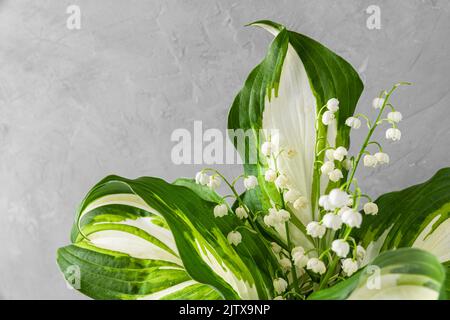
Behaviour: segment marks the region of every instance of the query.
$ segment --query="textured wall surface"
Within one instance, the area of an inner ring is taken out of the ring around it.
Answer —
[[[450,117],[450,2],[446,0],[356,1],[309,0],[193,1],[52,0],[48,1],[0,0],[0,298],[33,298],[80,299],[82,295],[67,288],[55,263],[55,250],[68,242],[75,208],[91,186],[104,176],[113,173],[129,177],[152,175],[172,180],[178,176],[192,176],[199,167],[173,164],[170,158],[172,132],[176,127],[192,129],[194,120],[202,120],[204,128],[225,128],[228,108],[251,68],[263,57],[271,37],[263,31],[243,26],[252,21],[266,18],[281,22],[290,28],[311,36],[340,54],[358,69],[367,87],[358,107],[360,111],[370,113],[370,100],[380,91],[401,80],[414,82],[414,86],[400,89],[393,101],[405,117],[401,125],[403,135],[401,143],[387,145],[385,149],[391,156],[391,165],[384,168],[360,171],[364,189],[373,196],[423,181],[440,168],[449,165]],[[81,7],[81,30],[66,29],[66,9],[71,3]],[[370,30],[365,26],[368,15],[365,11],[370,4],[381,6],[381,30]],[[227,175],[237,174],[241,169],[237,166],[219,166]],[[364,130],[353,133],[353,146],[362,141]]]

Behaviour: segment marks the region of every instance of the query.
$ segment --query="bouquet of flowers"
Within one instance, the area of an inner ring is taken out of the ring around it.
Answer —
[[[364,87],[357,73],[349,63],[316,41],[271,21],[259,21],[252,24],[272,32],[274,38],[263,61],[253,69],[232,104],[228,120],[228,129],[244,132],[247,138],[242,145],[234,135],[230,136],[244,162],[244,174],[231,181],[215,169],[205,168],[192,179],[179,179],[172,184],[151,176],[131,180],[117,176],[108,176],[93,187],[80,205],[71,234],[71,244],[58,250],[57,261],[67,280],[84,294],[97,299],[435,299],[446,298],[450,286],[446,278],[450,264],[450,168],[440,170],[428,181],[401,191],[388,193],[375,200],[362,191],[354,174],[363,166],[370,168],[388,165],[391,158],[383,150],[383,142],[371,139],[376,130],[385,130],[385,139],[399,141],[402,115],[390,101],[396,90],[409,83],[400,82],[372,100],[378,116],[374,119],[354,110]],[[355,155],[349,152],[350,130],[366,130],[367,136]],[[223,197],[215,191],[222,182],[229,188],[231,194]],[[242,182],[246,191],[240,194],[235,186]]]

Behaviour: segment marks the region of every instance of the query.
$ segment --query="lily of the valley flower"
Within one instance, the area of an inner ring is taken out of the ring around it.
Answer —
[[[327,175],[334,170],[335,166],[333,161],[325,161],[323,165],[322,165],[320,169],[322,173]]]
[[[319,222],[313,221],[309,223],[308,224],[306,227],[307,234],[314,238],[322,238],[324,235],[326,231],[326,227],[322,225]]]
[[[345,275],[350,276],[358,270],[358,266],[357,262],[350,258],[348,258],[341,261],[342,269],[345,274]]]
[[[372,103],[373,108],[378,109],[382,108],[383,104],[384,104],[385,100],[384,98],[380,98],[378,97],[374,99]]]
[[[209,181],[209,176],[207,174],[202,171],[201,171],[197,173],[195,177],[196,184],[207,185]]]
[[[273,280],[273,285],[275,290],[277,294],[281,294],[281,293],[285,292],[288,286],[288,283],[282,278],[278,278]]]
[[[399,123],[402,119],[402,114],[400,112],[396,111],[392,111],[387,114],[387,119],[392,122],[397,123]]]
[[[340,217],[341,216],[336,215],[332,213],[328,213],[323,216],[322,221],[323,225],[328,228],[336,231],[336,230],[340,229],[342,225],[342,221]]]
[[[209,180],[207,185],[212,189],[218,189],[216,188],[220,187],[221,181],[219,177],[214,175],[209,177]]]
[[[272,169],[268,169],[267,171],[266,169],[265,176],[265,181],[269,182],[273,182],[275,181],[277,177],[277,173]]]
[[[377,158],[373,155],[368,154],[364,156],[363,160],[364,166],[368,167],[372,167],[372,168],[376,167],[377,163],[378,163]]]
[[[355,117],[350,117],[346,119],[345,124],[350,127],[354,129],[359,129],[361,125],[361,120]]]
[[[279,262],[283,270],[286,271],[290,270],[292,266],[291,263],[291,261],[287,258],[281,258]]]
[[[334,169],[334,170],[329,173],[328,172],[328,177],[330,181],[335,182],[336,182],[343,178],[343,175],[340,169]]]
[[[339,109],[339,100],[335,98],[332,98],[327,101],[327,109],[333,113],[337,112]]]
[[[344,223],[349,226],[359,228],[362,222],[362,215],[357,211],[353,209],[350,209],[346,210],[342,213],[341,218],[343,222]]]
[[[361,263],[364,259],[366,255],[366,251],[361,245],[357,245],[356,250],[356,257],[359,263]]]
[[[401,139],[401,131],[399,129],[395,128],[390,128],[386,130],[386,139],[394,141],[397,141]]]
[[[372,202],[367,202],[369,203],[364,204],[363,209],[365,214],[372,215],[376,215],[378,212],[378,208],[377,204],[376,204]]]
[[[237,217],[242,220],[243,219],[248,218],[248,215],[246,210],[241,206],[237,207],[239,208],[236,208],[235,212]]]
[[[325,152],[325,157],[329,160],[327,161],[332,161],[336,160],[334,158],[334,151],[336,150],[332,149],[327,149]]]
[[[338,161],[342,161],[344,158],[348,153],[347,149],[345,147],[339,146],[341,147],[336,148],[336,150],[334,150],[333,155],[334,159]]]
[[[264,216],[264,221],[267,226],[274,227],[289,220],[290,218],[290,213],[284,209],[278,210],[274,208],[270,208],[268,214]]]
[[[305,251],[303,247],[302,247],[299,246],[292,249],[291,256],[295,266],[299,268],[304,268],[306,265],[308,261],[308,257],[305,255]]]
[[[248,190],[250,190],[254,188],[258,185],[258,181],[256,177],[251,175],[251,176],[246,177],[244,180],[244,187]]]
[[[353,165],[351,160],[347,158],[348,159],[346,159],[342,162],[342,166],[347,170],[349,171],[351,170]]]
[[[299,198],[295,200],[293,204],[294,208],[298,210],[306,207],[308,203],[308,199],[305,197],[304,196],[300,196]]]
[[[377,164],[388,164],[390,160],[389,155],[383,152],[378,152],[374,154],[374,155],[377,161]]]
[[[265,141],[261,146],[261,153],[265,156],[270,156],[272,153],[274,149],[273,143],[269,141]]]
[[[271,242],[271,247],[273,251],[275,254],[279,254],[280,253],[282,249],[281,246],[280,246],[276,243],[275,242]]]
[[[216,218],[221,217],[222,217],[228,214],[228,209],[227,205],[223,204],[219,204],[214,207],[214,215]]]
[[[275,184],[278,188],[283,189],[287,188],[288,186],[289,181],[286,175],[282,174],[278,176],[275,181]]]
[[[319,206],[323,207],[326,211],[331,211],[335,209],[336,207],[331,204],[329,200],[329,196],[327,195],[321,195],[319,199]]]
[[[331,190],[328,196],[328,199],[331,205],[335,208],[341,208],[347,204],[349,200],[350,196],[344,191],[338,188],[334,188],[336,189]]]
[[[335,116],[334,113],[328,110],[329,111],[325,111],[322,116],[322,123],[325,125],[330,125],[335,120]]]
[[[241,244],[242,239],[242,235],[237,231],[232,231],[227,235],[227,239],[229,243],[235,246],[237,246],[240,242]]]
[[[307,265],[307,269],[319,274],[324,274],[326,271],[326,267],[324,263],[320,260],[317,258],[312,258],[308,260]]]
[[[300,197],[300,193],[297,191],[293,189],[289,189],[288,191],[284,193],[284,198],[285,202],[289,202],[292,203]]]
[[[337,255],[338,256],[343,258],[347,256],[349,252],[350,248],[349,244],[344,240],[342,239],[337,239],[332,242],[332,244],[331,248]]]

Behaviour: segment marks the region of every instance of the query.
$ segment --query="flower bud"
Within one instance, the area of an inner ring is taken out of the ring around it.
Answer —
[[[285,272],[291,269],[292,265],[291,266],[291,261],[287,258],[281,258],[279,262],[282,268]]]
[[[381,152],[378,152],[374,154],[374,155],[377,161],[377,163],[382,165],[384,164],[388,164],[390,160],[389,155],[385,153]]]
[[[339,146],[333,153],[334,159],[338,161],[342,161],[344,158],[348,153],[347,149],[345,147]]]
[[[256,177],[251,175],[251,176],[246,177],[243,182],[244,183],[244,187],[248,190],[250,190],[254,188],[258,185],[258,181]]]
[[[362,262],[364,259],[366,255],[366,251],[361,245],[357,245],[356,250],[356,256],[358,257],[356,257],[359,263],[363,263]]]
[[[353,165],[351,160],[347,158],[348,159],[346,159],[342,162],[342,166],[348,171],[350,171],[351,170]]]
[[[276,243],[275,242],[271,242],[271,246],[272,250],[275,254],[279,254],[280,253],[282,249],[281,246],[280,246]]]
[[[232,231],[227,235],[227,239],[229,243],[235,246],[237,246],[240,242],[241,244],[242,239],[242,235],[237,231]]]
[[[393,112],[389,112],[387,116],[387,119],[395,123],[399,123],[402,119],[402,114],[400,112],[396,111],[391,111]]]
[[[324,274],[326,271],[326,267],[324,263],[320,260],[317,258],[312,258],[308,260],[307,265],[307,269],[312,271],[312,272],[320,274]]]
[[[265,176],[265,181],[270,182],[274,182],[276,180],[277,176],[276,171],[272,169],[268,169],[267,171],[266,169]]]
[[[289,202],[292,203],[300,197],[300,193],[297,191],[293,189],[290,189],[284,193],[284,198],[285,202]]]
[[[364,166],[369,167],[376,167],[377,163],[377,158],[375,156],[368,154],[369,155],[365,155],[363,159]]]
[[[346,205],[349,199],[349,195],[344,191],[338,188],[334,188],[336,189],[331,190],[329,194],[329,201],[331,205],[335,208],[340,208]]]
[[[269,141],[265,141],[261,146],[261,153],[265,156],[270,156],[272,153],[274,148],[272,142]]]
[[[214,175],[209,177],[209,180],[207,185],[212,189],[218,189],[216,188],[220,187],[221,181],[219,177]]]
[[[297,198],[293,204],[293,207],[298,210],[306,207],[308,203],[308,199],[305,197],[304,196],[300,196],[298,199]]]
[[[362,222],[362,215],[357,211],[353,209],[348,209],[342,213],[341,218],[344,223],[351,227],[354,227],[359,228]]]
[[[358,265],[357,262],[350,258],[348,258],[341,261],[342,269],[346,276],[350,276],[355,273],[358,269]]]
[[[322,222],[324,226],[335,231],[341,228],[342,224],[342,221],[340,217],[339,216],[332,213],[328,213],[324,215],[322,219]]]
[[[347,256],[349,252],[350,248],[349,244],[344,240],[342,239],[336,239],[338,240],[334,240],[332,243],[331,249],[338,255],[336,256],[342,257],[342,258]]]
[[[350,117],[346,119],[345,124],[350,127],[354,129],[359,129],[361,125],[361,120],[355,117]]]
[[[343,178],[343,175],[340,169],[334,169],[332,172],[328,173],[329,180],[333,182],[336,182]]]
[[[240,207],[236,208],[235,212],[237,217],[242,220],[243,219],[247,218],[248,216],[247,212],[242,206],[238,206]]]
[[[335,114],[330,111],[325,111],[322,116],[322,123],[325,125],[330,125],[335,119]]]
[[[334,98],[327,100],[327,108],[330,112],[334,113],[338,111],[339,109],[339,100],[335,98]]]
[[[320,169],[323,175],[324,174],[328,174],[334,170],[335,166],[333,161],[326,161],[321,167]]]
[[[394,141],[397,141],[401,139],[401,131],[399,129],[395,128],[390,128],[386,130],[386,139]]]
[[[287,176],[283,174],[282,174],[278,176],[275,181],[275,184],[278,188],[283,189],[287,188],[289,182]]]
[[[207,174],[202,171],[201,171],[197,173],[195,177],[196,184],[207,185],[209,181],[209,176]]]
[[[369,203],[364,204],[363,209],[365,213],[365,214],[372,215],[376,215],[378,212],[378,208],[377,204],[376,204],[372,202],[367,202]]]
[[[227,205],[223,204],[219,204],[214,207],[214,215],[216,218],[221,217],[222,217],[228,214],[228,209]]]
[[[378,97],[374,99],[372,103],[373,108],[378,109],[382,108],[383,104],[384,104],[385,100],[384,98],[378,98]]]
[[[311,221],[306,227],[307,234],[314,238],[322,238],[326,231],[326,228],[318,222],[315,221]]]
[[[275,290],[277,294],[281,294],[281,293],[285,292],[288,286],[288,283],[282,278],[278,278],[273,280],[273,285]]]

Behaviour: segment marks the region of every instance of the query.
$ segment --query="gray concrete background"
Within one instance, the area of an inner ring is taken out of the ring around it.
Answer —
[[[312,36],[343,56],[361,72],[366,88],[358,108],[362,112],[369,112],[369,102],[379,91],[400,80],[414,82],[414,87],[400,89],[393,100],[405,117],[401,125],[403,135],[402,142],[385,146],[393,161],[388,168],[362,171],[363,186],[368,193],[376,195],[423,181],[440,168],[449,165],[450,137],[449,87],[450,61],[450,2],[446,0],[297,1],[120,1],[79,1],[38,1],[0,0],[0,298],[11,299],[77,299],[83,296],[67,288],[55,264],[55,250],[69,242],[69,232],[76,206],[91,186],[104,176],[113,173],[129,177],[145,175],[158,176],[171,180],[177,177],[193,175],[199,167],[186,165],[176,166],[170,162],[170,134],[174,128],[192,128],[193,120],[202,120],[205,128],[225,129],[227,112],[233,99],[251,68],[264,56],[270,37],[262,30],[243,27],[247,22],[267,18],[280,22],[297,31]],[[371,3],[381,7],[382,30],[367,30],[365,10]],[[66,9],[69,4],[79,4],[82,13],[81,30],[68,30]],[[240,172],[239,166],[222,166],[221,170],[232,176]],[[353,135],[353,145],[361,142],[364,133],[362,129]]]

